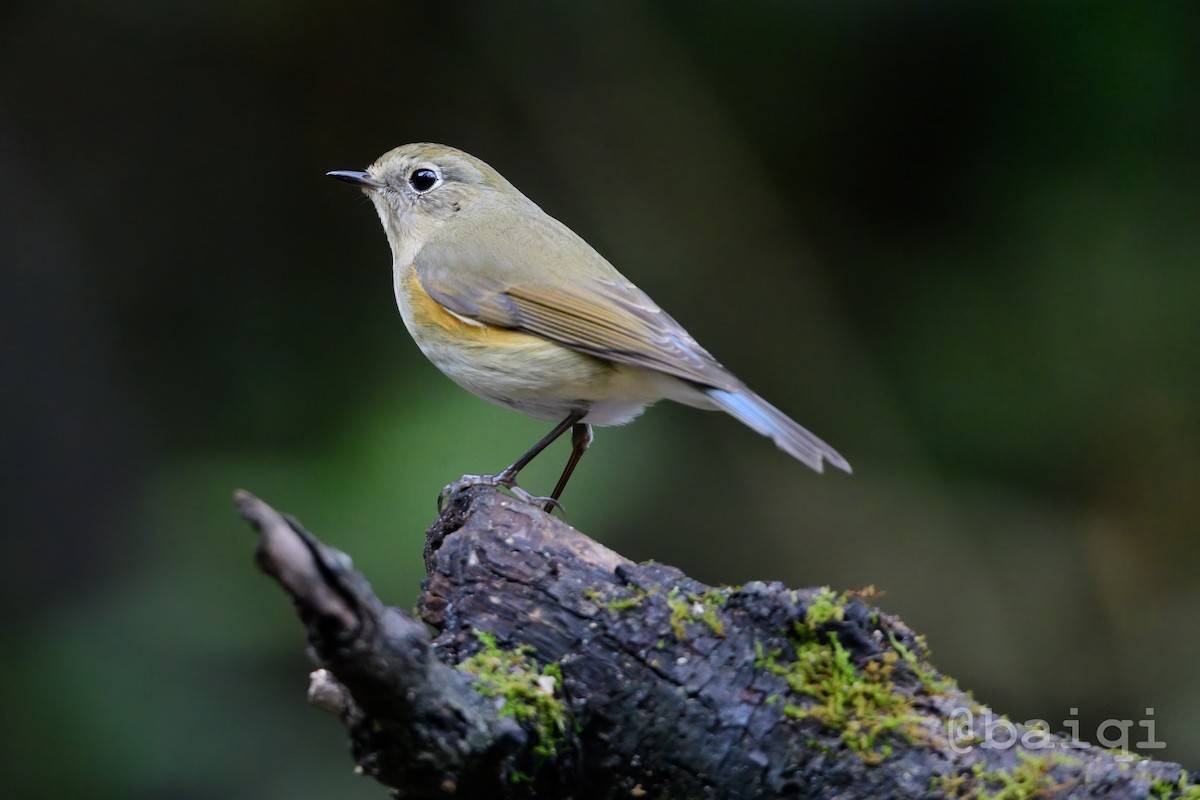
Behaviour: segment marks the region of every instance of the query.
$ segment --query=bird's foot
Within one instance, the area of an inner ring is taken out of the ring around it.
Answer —
[[[552,513],[555,508],[559,510],[563,518],[566,519],[566,512],[564,507],[556,498],[545,496],[538,496],[530,493],[518,486],[514,485],[508,488],[511,493],[519,499],[524,501],[532,505],[540,507],[548,514]]]
[[[495,475],[464,475],[458,480],[444,487],[438,497],[437,505],[440,512],[445,502],[463,490],[476,486],[502,487],[519,499],[532,505],[543,507],[548,514],[555,508],[559,509],[565,519],[565,509],[556,498],[533,495],[516,484],[516,474],[511,474],[506,471]]]
[[[463,490],[476,486],[504,486],[505,475],[501,473],[500,475],[464,475],[456,481],[445,486],[440,493],[437,500],[438,511],[442,511],[445,502]]]

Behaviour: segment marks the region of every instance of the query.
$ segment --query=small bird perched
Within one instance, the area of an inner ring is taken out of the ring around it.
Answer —
[[[592,438],[592,425],[620,425],[631,421],[649,405],[663,398],[704,409],[725,411],[819,473],[825,462],[850,473],[849,463],[832,448],[750,390],[708,353],[673,319],[573,231],[544,212],[486,163],[460,150],[438,144],[415,143],[388,151],[365,171],[332,170],[327,175],[359,186],[373,201],[392,250],[395,295],[404,324],[426,357],[458,385],[492,402],[558,424],[530,450],[497,475],[468,475],[445,489],[438,501],[465,487],[480,484],[505,487],[524,500],[552,509]],[[572,430],[572,453],[550,497],[536,497],[517,486],[517,473],[566,430]]]

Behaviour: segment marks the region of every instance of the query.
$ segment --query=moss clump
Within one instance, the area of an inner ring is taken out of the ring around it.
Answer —
[[[815,631],[797,623],[792,641],[795,652],[795,660],[785,664],[779,662],[780,649],[764,655],[760,646],[756,665],[784,678],[793,693],[808,697],[808,703],[788,702],[783,711],[793,719],[815,719],[824,726],[839,731],[847,746],[870,763],[878,763],[891,754],[891,746],[879,741],[884,732],[914,726],[921,721],[907,697],[898,691],[891,680],[891,674],[900,655],[890,650],[861,669],[856,668],[834,632],[826,633],[827,644],[821,642]]]
[[[666,600],[671,612],[670,625],[677,639],[684,641],[687,637],[686,622],[698,622],[707,625],[715,636],[724,638],[725,632],[724,623],[720,616],[720,610],[729,597],[729,591],[725,589],[711,588],[701,594],[683,593],[676,585],[667,595]]]
[[[630,595],[605,600],[603,591],[595,589],[588,589],[583,591],[583,596],[594,604],[615,614],[635,607],[641,604],[650,594],[638,587],[630,587],[632,591]]]
[[[1192,783],[1187,771],[1183,770],[1177,783],[1163,780],[1155,780],[1151,786],[1151,797],[1155,800],[1200,800],[1200,785]]]
[[[500,714],[514,718],[532,728],[538,737],[533,751],[540,760],[548,759],[555,754],[559,745],[564,741],[568,714],[565,703],[558,694],[562,681],[561,671],[558,664],[552,663],[540,668],[529,656],[535,651],[530,646],[507,651],[499,648],[494,635],[481,631],[475,631],[482,649],[459,664],[458,668],[476,676],[476,689],[485,696],[501,698]]]
[[[1056,766],[1078,766],[1082,763],[1077,759],[1058,753],[1043,755],[1034,755],[1024,751],[1016,751],[1020,762],[1016,767],[987,770],[983,763],[975,764],[971,771],[952,775],[933,776],[930,783],[931,790],[940,790],[946,797],[958,800],[1033,800],[1037,798],[1056,797],[1074,785],[1075,781],[1060,781],[1053,776],[1052,771]]]
[[[921,660],[917,653],[903,645],[897,638],[894,633],[889,632],[889,640],[892,646],[920,681],[926,692],[933,694],[940,693],[953,689],[956,685],[952,679],[939,675],[928,663]],[[926,650],[923,637],[919,635],[916,639],[918,649],[924,654]]]
[[[966,774],[958,773],[953,775],[933,775],[930,780],[930,791],[940,791],[946,798],[963,798],[963,792],[968,791],[970,786],[970,779]]]
[[[976,781],[973,797],[979,800],[1026,800],[1041,796],[1052,796],[1065,789],[1068,785],[1055,779],[1049,772],[1053,765],[1050,759],[1029,756],[1022,751],[1017,751],[1021,762],[1018,766],[1008,769],[984,770],[982,764],[976,764],[973,770]]]
[[[784,705],[784,713],[795,719],[813,719],[840,733],[845,744],[869,763],[877,763],[891,754],[891,746],[881,739],[891,730],[910,740],[926,737],[921,717],[913,708],[911,697],[894,684],[893,671],[901,661],[916,674],[927,691],[940,691],[949,685],[915,654],[892,637],[892,647],[863,665],[856,666],[835,632],[821,629],[845,620],[847,597],[824,587],[808,598],[804,622],[795,622],[788,636],[791,652],[791,661],[783,661],[783,647],[768,652],[758,643],[756,667],[784,677],[793,699]]]
[[[840,622],[844,620],[845,610],[844,603],[846,597],[837,595],[830,587],[820,587],[810,599],[806,610],[805,621],[809,628],[816,628],[831,622]]]

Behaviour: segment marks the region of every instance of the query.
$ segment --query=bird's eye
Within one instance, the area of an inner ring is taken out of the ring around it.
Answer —
[[[413,171],[409,178],[410,185],[418,192],[426,192],[433,188],[439,178],[438,174],[434,170],[427,168],[421,168]]]

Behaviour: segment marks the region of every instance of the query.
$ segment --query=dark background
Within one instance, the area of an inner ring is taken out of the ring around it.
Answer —
[[[285,597],[251,565],[252,534],[234,517],[230,493],[241,486],[290,511],[355,558],[385,599],[408,608],[419,594],[421,540],[440,487],[464,472],[500,469],[549,427],[467,396],[422,359],[397,318],[384,237],[369,203],[322,173],[363,166],[405,141],[440,140],[480,156],[601,250],[742,378],[846,454],[856,474],[816,476],[729,418],[668,405],[628,428],[602,429],[565,498],[572,524],[630,557],[669,562],[710,583],[776,578],[794,586],[879,587],[881,606],[927,634],[938,665],[1012,719],[1078,720],[1085,740],[1105,718],[1141,720],[1152,707],[1162,757],[1200,768],[1200,688],[1197,684],[1200,539],[1200,6],[1194,3],[602,3],[489,5],[273,0],[159,3],[50,0],[10,4],[0,27],[0,152],[4,514],[1,772],[18,794],[135,798],[384,797],[384,790],[353,775],[339,723],[306,706],[303,638]],[[561,444],[524,478],[530,489],[548,491],[566,454]]]

